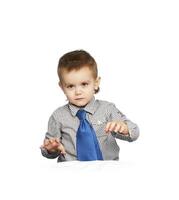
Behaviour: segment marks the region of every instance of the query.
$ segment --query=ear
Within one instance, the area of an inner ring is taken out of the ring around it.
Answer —
[[[59,80],[58,84],[61,89],[62,89],[62,85],[60,81]]]
[[[58,84],[61,89],[65,95],[66,95],[65,91],[61,82],[60,83],[60,80]]]
[[[99,87],[101,79],[101,77],[97,77],[95,81],[95,89],[96,91]]]

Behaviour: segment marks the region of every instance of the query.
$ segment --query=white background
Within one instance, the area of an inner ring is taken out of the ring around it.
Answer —
[[[33,0],[29,1],[21,0],[14,1],[10,0],[0,0],[0,86],[1,98],[0,102],[1,140],[1,160],[0,169],[1,195],[2,199],[69,199],[124,199],[152,199],[163,198],[175,200],[179,198],[178,192],[179,168],[178,126],[179,100],[178,94],[179,40],[179,7],[176,0],[167,0],[134,1],[126,0],[122,1],[112,0],[57,0]],[[121,149],[119,162],[97,162],[85,163],[73,162],[56,164],[56,160],[50,160],[41,156],[39,148],[46,132],[48,119],[54,110],[65,103],[65,97],[58,86],[58,79],[56,70],[59,57],[70,50],[83,49],[91,53],[97,61],[101,78],[101,90],[96,98],[112,101],[130,119],[138,124],[140,128],[140,137],[136,142],[130,143],[123,141],[118,141]]]

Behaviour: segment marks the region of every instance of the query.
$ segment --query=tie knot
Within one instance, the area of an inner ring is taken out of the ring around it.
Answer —
[[[78,111],[76,115],[79,119],[79,120],[83,120],[86,119],[86,111],[82,109],[78,110]]]

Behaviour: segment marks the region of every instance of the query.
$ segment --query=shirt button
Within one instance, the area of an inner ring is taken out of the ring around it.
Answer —
[[[97,122],[98,125],[101,125],[102,123],[99,119]]]

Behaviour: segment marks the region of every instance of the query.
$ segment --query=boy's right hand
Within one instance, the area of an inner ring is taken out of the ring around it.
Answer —
[[[66,154],[64,146],[60,143],[59,138],[48,138],[50,139],[45,139],[43,145],[42,144],[41,148],[44,148],[51,153],[55,152],[59,152],[58,151],[62,154],[64,155]]]

